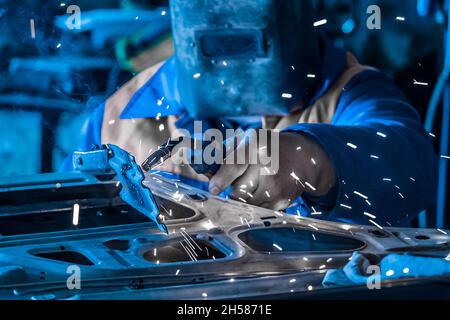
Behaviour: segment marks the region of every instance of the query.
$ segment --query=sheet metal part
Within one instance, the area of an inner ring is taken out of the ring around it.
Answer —
[[[163,215],[169,234],[163,235],[150,220],[131,219],[133,211],[120,200],[115,180],[104,174],[81,174],[43,175],[14,183],[0,179],[0,226],[0,269],[15,266],[23,271],[14,279],[0,277],[0,298],[17,299],[197,299],[250,298],[298,294],[307,296],[311,291],[328,291],[321,283],[326,270],[344,267],[354,250],[370,254],[378,259],[392,252],[412,252],[416,254],[445,257],[449,252],[449,236],[437,230],[425,230],[389,228],[382,230],[369,226],[356,226],[291,216],[237,202],[214,197],[204,192],[153,174],[147,174],[144,184],[152,190]],[[13,221],[35,216],[40,222],[44,214],[55,228],[49,231],[15,228]],[[81,273],[81,290],[68,290],[66,282],[68,277],[67,268],[72,265],[80,266]],[[80,204],[80,225],[76,227],[64,224],[64,217],[70,214],[74,203]],[[403,279],[382,284],[388,286],[400,286],[419,281],[428,281],[432,279]],[[30,193],[33,189],[41,193],[25,201],[20,197],[23,192]],[[92,227],[89,220],[110,224]],[[124,222],[113,222],[118,212]],[[56,221],[61,217],[61,226]]]

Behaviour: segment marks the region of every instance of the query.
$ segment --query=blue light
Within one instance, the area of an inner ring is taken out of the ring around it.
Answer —
[[[344,23],[341,28],[341,31],[345,34],[349,34],[354,30],[355,26],[356,25],[354,20],[352,19],[347,19]]]

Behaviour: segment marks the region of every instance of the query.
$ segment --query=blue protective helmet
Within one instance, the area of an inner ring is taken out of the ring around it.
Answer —
[[[208,117],[262,115],[285,115],[292,111],[297,102],[306,100],[311,94],[317,78],[313,77],[318,71],[321,59],[318,31],[314,27],[313,7],[310,0],[172,0],[170,3],[177,64],[178,86],[182,104],[194,117]]]

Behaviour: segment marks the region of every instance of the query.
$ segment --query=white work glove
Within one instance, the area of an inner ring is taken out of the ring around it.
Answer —
[[[305,192],[309,195],[316,197],[324,196],[332,189],[336,182],[336,174],[333,164],[322,147],[306,136],[296,133],[276,133],[279,139],[268,138],[265,146],[259,141],[256,134],[248,134],[246,139],[241,139],[234,153],[228,154],[227,161],[233,156],[234,164],[223,164],[220,169],[210,180],[209,191],[216,196],[232,185],[233,190],[231,198],[254,205],[274,210],[283,210],[291,206],[293,201]],[[270,171],[268,167],[261,164],[249,164],[251,159],[248,155],[252,152],[266,152],[274,151],[270,158],[279,156],[279,170],[270,175],[264,175],[260,173]],[[236,155],[245,150],[245,161],[236,162]],[[279,149],[272,145],[277,139]],[[266,132],[266,134],[273,134],[273,132]]]

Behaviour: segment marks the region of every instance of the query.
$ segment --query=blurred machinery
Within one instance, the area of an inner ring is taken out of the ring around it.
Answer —
[[[162,9],[156,9],[163,1],[149,1],[146,5],[131,1],[101,1],[94,4],[82,0],[76,3],[81,9],[81,22],[80,29],[69,30],[65,23],[68,17],[66,4],[59,1],[48,0],[43,2],[29,1],[9,1],[0,3],[0,28],[4,31],[0,37],[0,46],[2,53],[0,91],[0,106],[4,111],[0,115],[6,118],[20,117],[20,124],[11,123],[0,144],[0,154],[4,160],[4,168],[0,175],[17,175],[56,171],[67,154],[76,149],[80,142],[83,123],[92,110],[100,104],[122,84],[132,77],[132,73],[122,71],[130,58],[146,49],[145,43],[151,46],[151,39],[170,29],[170,18],[161,14]],[[133,42],[133,46],[125,48],[126,54],[120,54],[119,44],[138,32],[146,41]],[[18,165],[24,157],[29,157],[29,165],[24,167]],[[129,62],[131,71],[135,66],[138,70],[141,62],[133,64]],[[20,129],[22,124],[29,129],[27,133]],[[117,52],[119,57],[119,63],[116,59]],[[40,144],[41,148],[33,149]],[[15,29],[8,27],[14,25]],[[10,146],[14,146],[13,152]]]

